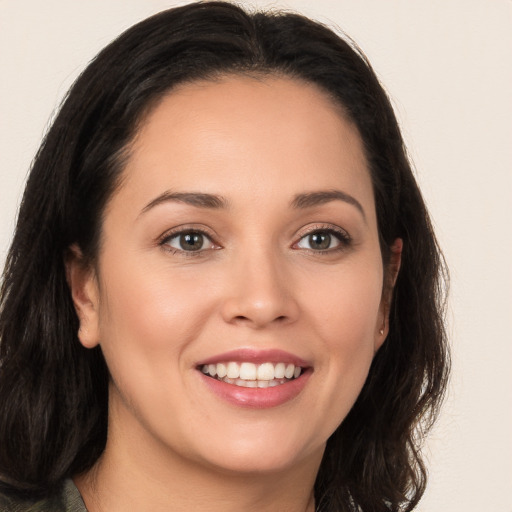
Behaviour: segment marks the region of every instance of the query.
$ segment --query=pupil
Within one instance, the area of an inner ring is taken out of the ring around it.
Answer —
[[[326,233],[315,233],[310,236],[310,246],[315,249],[324,250],[329,248],[331,240],[331,236]]]
[[[180,245],[182,249],[189,251],[196,251],[202,248],[203,242],[203,235],[199,233],[189,233],[180,236]]]

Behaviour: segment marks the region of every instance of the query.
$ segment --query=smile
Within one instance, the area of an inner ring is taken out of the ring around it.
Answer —
[[[240,363],[232,361],[214,364],[206,364],[201,367],[201,371],[206,375],[222,382],[240,387],[253,388],[265,388],[278,386],[298,378],[301,374],[302,368],[291,363],[286,363],[282,362],[276,363],[267,362],[260,364],[245,362]]]

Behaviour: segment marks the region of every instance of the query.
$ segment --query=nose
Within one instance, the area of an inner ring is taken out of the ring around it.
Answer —
[[[296,321],[299,315],[299,305],[295,298],[293,282],[284,262],[278,256],[269,251],[258,251],[258,253],[239,255],[230,263],[229,276],[226,283],[225,295],[222,305],[222,314],[224,321],[233,324],[240,324],[255,329],[261,329],[270,325],[287,324]]]

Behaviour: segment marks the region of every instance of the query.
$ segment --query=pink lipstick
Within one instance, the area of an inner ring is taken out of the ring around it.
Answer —
[[[281,405],[294,399],[304,388],[312,372],[312,367],[307,361],[292,354],[279,350],[265,350],[239,349],[211,357],[200,362],[197,367],[201,374],[201,379],[208,388],[219,397],[236,406],[254,408],[268,408]]]

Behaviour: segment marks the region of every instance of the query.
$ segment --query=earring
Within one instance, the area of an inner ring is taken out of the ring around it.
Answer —
[[[382,335],[384,334],[384,330],[382,327],[379,332],[381,336]]]

